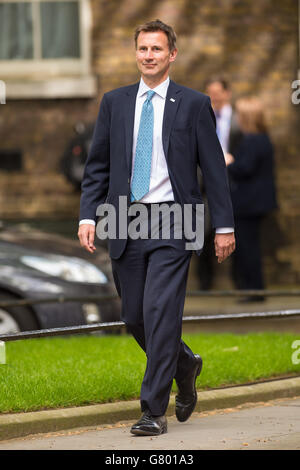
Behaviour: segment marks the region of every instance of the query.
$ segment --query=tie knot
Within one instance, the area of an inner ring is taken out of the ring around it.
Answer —
[[[151,101],[152,98],[155,93],[153,90],[149,90],[147,93],[147,100],[150,101]]]

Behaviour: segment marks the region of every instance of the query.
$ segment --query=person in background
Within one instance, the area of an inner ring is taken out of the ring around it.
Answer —
[[[205,92],[209,95],[216,118],[216,131],[224,154],[229,153],[233,153],[242,137],[242,133],[237,122],[236,113],[231,104],[232,96],[231,87],[228,81],[223,77],[213,77],[206,82],[205,88]],[[205,244],[201,256],[197,258],[197,272],[201,290],[208,290],[212,288],[213,283],[215,259],[214,252],[214,231],[211,226],[210,217],[206,196],[206,192],[202,182],[201,172],[199,175],[199,181],[203,191],[205,207]]]
[[[220,77],[216,77],[206,81],[206,93],[210,96],[211,102],[216,118],[216,131],[224,154],[233,152],[241,139],[242,135],[236,116],[236,112],[231,103],[232,95],[230,84],[225,78]]]
[[[238,123],[243,133],[243,137],[238,146],[232,153],[226,153],[225,158],[231,186],[231,191],[235,222],[235,229],[237,245],[233,258],[233,276],[238,289],[249,289],[260,290],[264,288],[264,284],[260,241],[262,221],[267,214],[277,207],[274,173],[274,153],[272,144],[269,137],[262,102],[256,97],[245,97],[237,100],[236,107]],[[241,301],[260,301],[265,300],[263,296],[246,297]]]

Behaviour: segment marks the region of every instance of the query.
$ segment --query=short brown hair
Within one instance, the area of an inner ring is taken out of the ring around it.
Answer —
[[[225,77],[221,76],[214,76],[210,78],[205,82],[205,88],[206,88],[212,84],[217,83],[221,84],[224,90],[229,91],[231,87],[229,82]]]
[[[156,20],[148,22],[139,26],[136,28],[134,37],[136,49],[137,47],[137,42],[140,32],[151,32],[162,31],[167,35],[169,48],[170,52],[173,52],[176,47],[176,35],[172,27],[164,23],[158,19],[156,19]]]
[[[267,128],[266,119],[264,109],[262,102],[258,97],[254,96],[246,96],[238,99],[235,104],[235,108],[238,114],[240,126],[242,131],[248,133],[267,133],[268,129]]]

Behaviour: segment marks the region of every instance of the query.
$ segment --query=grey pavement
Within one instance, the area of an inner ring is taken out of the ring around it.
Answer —
[[[203,412],[195,412],[187,422],[179,423],[174,416],[168,417],[168,433],[157,437],[133,436],[130,432],[130,427],[134,421],[123,421],[113,425],[89,428],[80,428],[53,433],[32,436],[0,442],[0,450],[116,450],[187,450],[219,450],[234,449],[255,450],[259,449],[266,450],[300,450],[300,397],[286,399],[281,399],[257,403],[249,403],[233,408]]]

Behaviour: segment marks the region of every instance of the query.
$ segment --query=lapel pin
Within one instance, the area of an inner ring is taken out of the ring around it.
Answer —
[[[171,102],[175,102],[175,99],[174,98],[170,98],[170,99]]]

